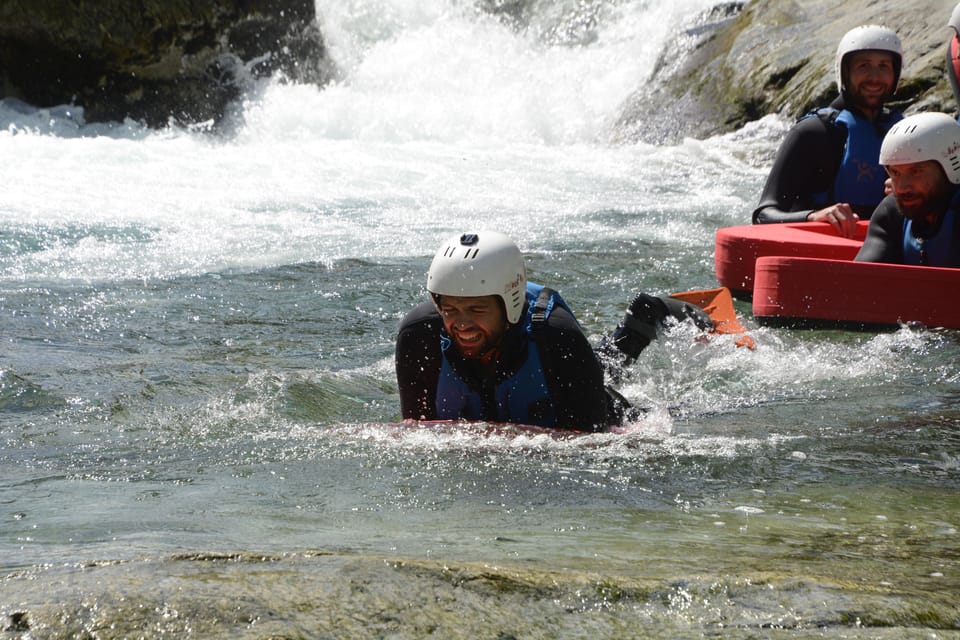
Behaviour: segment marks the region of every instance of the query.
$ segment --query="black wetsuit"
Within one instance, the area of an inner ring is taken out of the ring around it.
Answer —
[[[865,241],[855,258],[858,261],[903,264],[913,262],[906,259],[904,247],[905,218],[902,214],[893,196],[888,196],[880,204],[875,211],[870,223]],[[960,224],[954,223],[952,230],[952,238],[946,255],[936,257],[928,262],[928,266],[960,267]],[[960,187],[953,195],[951,207],[955,212],[960,204]],[[935,237],[940,229],[920,230],[921,234],[930,238]]]
[[[544,323],[528,335],[523,322],[511,325],[504,338],[494,376],[485,373],[477,361],[463,358],[454,342],[443,352],[440,341],[446,336],[439,313],[431,302],[425,302],[413,309],[401,322],[396,344],[396,368],[403,419],[438,420],[437,396],[444,356],[458,377],[483,399],[483,415],[461,415],[457,418],[530,424],[587,431],[601,430],[619,421],[616,412],[611,406],[604,385],[604,371],[598,358],[574,317],[559,305],[552,310]],[[529,353],[531,338],[538,353],[552,408],[529,409],[524,416],[503,415],[493,399],[497,385],[510,378],[523,368]],[[537,416],[541,414],[552,416],[546,424]]]
[[[421,303],[405,316],[400,324],[396,344],[396,371],[403,419],[420,420],[452,418],[528,424],[586,431],[596,431],[638,417],[640,410],[632,408],[624,398],[604,384],[605,373],[616,382],[623,374],[622,366],[632,362],[649,343],[657,337],[669,318],[693,322],[702,329],[712,328],[712,320],[701,308],[670,297],[640,294],[631,303],[624,319],[610,338],[604,339],[598,348],[602,358],[592,348],[575,317],[561,304],[554,305],[546,318],[529,331],[527,321],[511,325],[504,337],[494,375],[487,373],[476,360],[464,358],[447,336],[440,316],[432,302]],[[439,389],[450,389],[451,377],[455,393],[472,396],[465,404],[455,397],[458,415],[448,416],[438,405]],[[533,400],[513,412],[497,399],[508,382],[512,380],[519,394]],[[531,370],[540,372],[544,380],[523,380],[517,385],[517,375],[527,375]],[[528,318],[531,303],[529,295],[521,318]],[[542,390],[546,386],[549,407],[544,407]],[[540,358],[537,366],[529,366],[532,357]]]
[[[809,214],[816,210],[837,203],[834,198],[835,182],[843,160],[848,133],[843,125],[832,120],[831,116],[847,108],[842,97],[838,97],[830,106],[829,110],[802,118],[787,133],[778,151],[764,187],[759,203],[752,215],[753,224],[806,221]],[[881,140],[888,128],[900,118],[900,114],[884,110],[877,121],[878,134]],[[853,210],[863,219],[868,219],[882,197],[882,188],[879,196],[870,202],[851,203]],[[877,156],[873,161],[881,185],[885,178]]]

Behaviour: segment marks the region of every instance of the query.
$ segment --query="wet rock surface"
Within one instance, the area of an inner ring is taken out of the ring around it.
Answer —
[[[0,97],[17,99],[41,107],[68,104],[83,107],[86,122],[121,121],[128,118],[154,126],[164,126],[172,121],[186,125],[221,120],[229,103],[243,93],[245,80],[280,73],[294,81],[323,83],[330,74],[312,0],[175,0],[171,1],[77,0],[2,0],[0,10]]]
[[[822,637],[841,632],[848,638],[905,638],[922,628],[953,628],[960,612],[951,593],[904,593],[896,589],[814,576],[785,576],[767,572],[718,578],[677,577],[667,582],[647,578],[472,563],[458,563],[307,551],[274,555],[249,552],[185,554],[167,558],[38,567],[0,577],[0,639],[215,637],[236,638],[605,638],[635,637],[644,628],[643,637],[670,638],[722,634],[731,638],[754,638],[758,629],[780,629],[792,637]]]
[[[242,94],[249,79],[279,74],[295,82],[323,84],[336,72],[326,53],[312,0],[232,0],[121,1],[1,0],[0,11],[0,96],[37,106],[74,105],[82,107],[85,122],[121,121],[127,117],[150,125],[217,123]],[[829,2],[825,0],[756,0],[723,2],[692,20],[665,48],[648,78],[637,78],[637,91],[624,103],[611,136],[618,141],[674,142],[686,136],[702,138],[734,130],[771,112],[794,117],[828,103],[836,94],[832,68],[837,44],[845,31],[860,24],[883,24],[896,30],[904,43],[906,58],[896,104],[908,110],[957,110],[944,71],[948,20],[953,0]],[[600,4],[594,3],[575,21],[557,19],[563,34],[550,33],[548,40],[573,45],[589,41]],[[478,0],[477,8],[498,16],[517,29],[524,29],[535,2]]]
[[[826,105],[837,95],[834,73],[835,53],[840,39],[853,26],[879,23],[897,31],[905,50],[904,69],[894,105],[906,110],[939,110],[953,113],[957,108],[945,74],[946,44],[951,33],[946,24],[955,3],[951,1],[886,0],[836,3],[824,0],[755,0],[721,4],[695,19],[664,52],[648,80],[625,104],[614,131],[621,141],[674,142],[686,136],[702,138],[734,130],[771,112],[795,118],[814,108]]]

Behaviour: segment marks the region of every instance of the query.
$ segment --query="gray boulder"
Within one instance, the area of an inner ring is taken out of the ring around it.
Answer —
[[[945,26],[955,4],[952,0],[860,0],[841,2],[834,0],[753,0],[749,3],[735,2],[721,4],[695,20],[665,50],[647,82],[626,101],[615,127],[615,138],[622,141],[673,142],[685,136],[703,138],[734,130],[769,113],[779,113],[792,118],[829,103],[838,94],[834,77],[835,52],[840,39],[850,28],[865,24],[882,24],[897,31],[905,50],[904,69],[894,105],[908,112],[923,110],[955,111],[957,107],[945,74],[945,46],[952,32]]]

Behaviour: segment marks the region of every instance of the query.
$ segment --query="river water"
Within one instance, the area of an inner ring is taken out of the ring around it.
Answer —
[[[560,435],[478,425],[437,428],[400,426],[392,354],[397,321],[425,295],[425,272],[436,246],[451,233],[490,227],[512,235],[527,255],[531,278],[561,290],[594,342],[613,328],[632,295],[714,287],[713,236],[718,227],[746,223],[786,121],[770,116],[729,135],[662,146],[610,142],[623,101],[646,81],[662,47],[710,3],[705,0],[530,3],[511,21],[450,0],[318,0],[318,9],[340,78],[323,89],[271,81],[253,87],[224,130],[147,130],[134,123],[84,124],[80,110],[0,105],[0,524],[0,638],[250,637],[359,638],[948,638],[960,630],[960,340],[957,333],[915,328],[882,333],[772,329],[755,325],[747,303],[737,306],[758,347],[738,349],[729,335],[705,341],[679,325],[644,352],[619,390],[647,413],[615,434]]]

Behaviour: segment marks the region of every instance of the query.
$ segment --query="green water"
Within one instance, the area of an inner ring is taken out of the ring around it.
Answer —
[[[413,3],[321,3],[340,20],[329,32],[349,78],[328,90],[274,83],[249,98],[235,136],[221,140],[178,130],[147,132],[130,123],[115,131],[0,109],[0,418],[0,639],[241,638],[738,638],[956,638],[960,633],[960,341],[956,332],[906,328],[882,334],[757,327],[747,303],[736,305],[757,349],[737,348],[731,335],[704,339],[689,327],[675,325],[634,364],[619,390],[646,414],[616,433],[570,436],[470,425],[436,428],[401,427],[392,354],[399,319],[424,297],[426,265],[445,236],[486,226],[514,234],[528,258],[530,277],[560,290],[595,343],[613,328],[636,292],[667,293],[715,286],[713,251],[716,228],[747,223],[785,122],[768,118],[727,136],[663,146],[607,143],[618,107],[653,66],[676,12],[699,10],[701,2],[529,3],[531,25],[574,12],[597,37],[558,45],[439,0]]]

